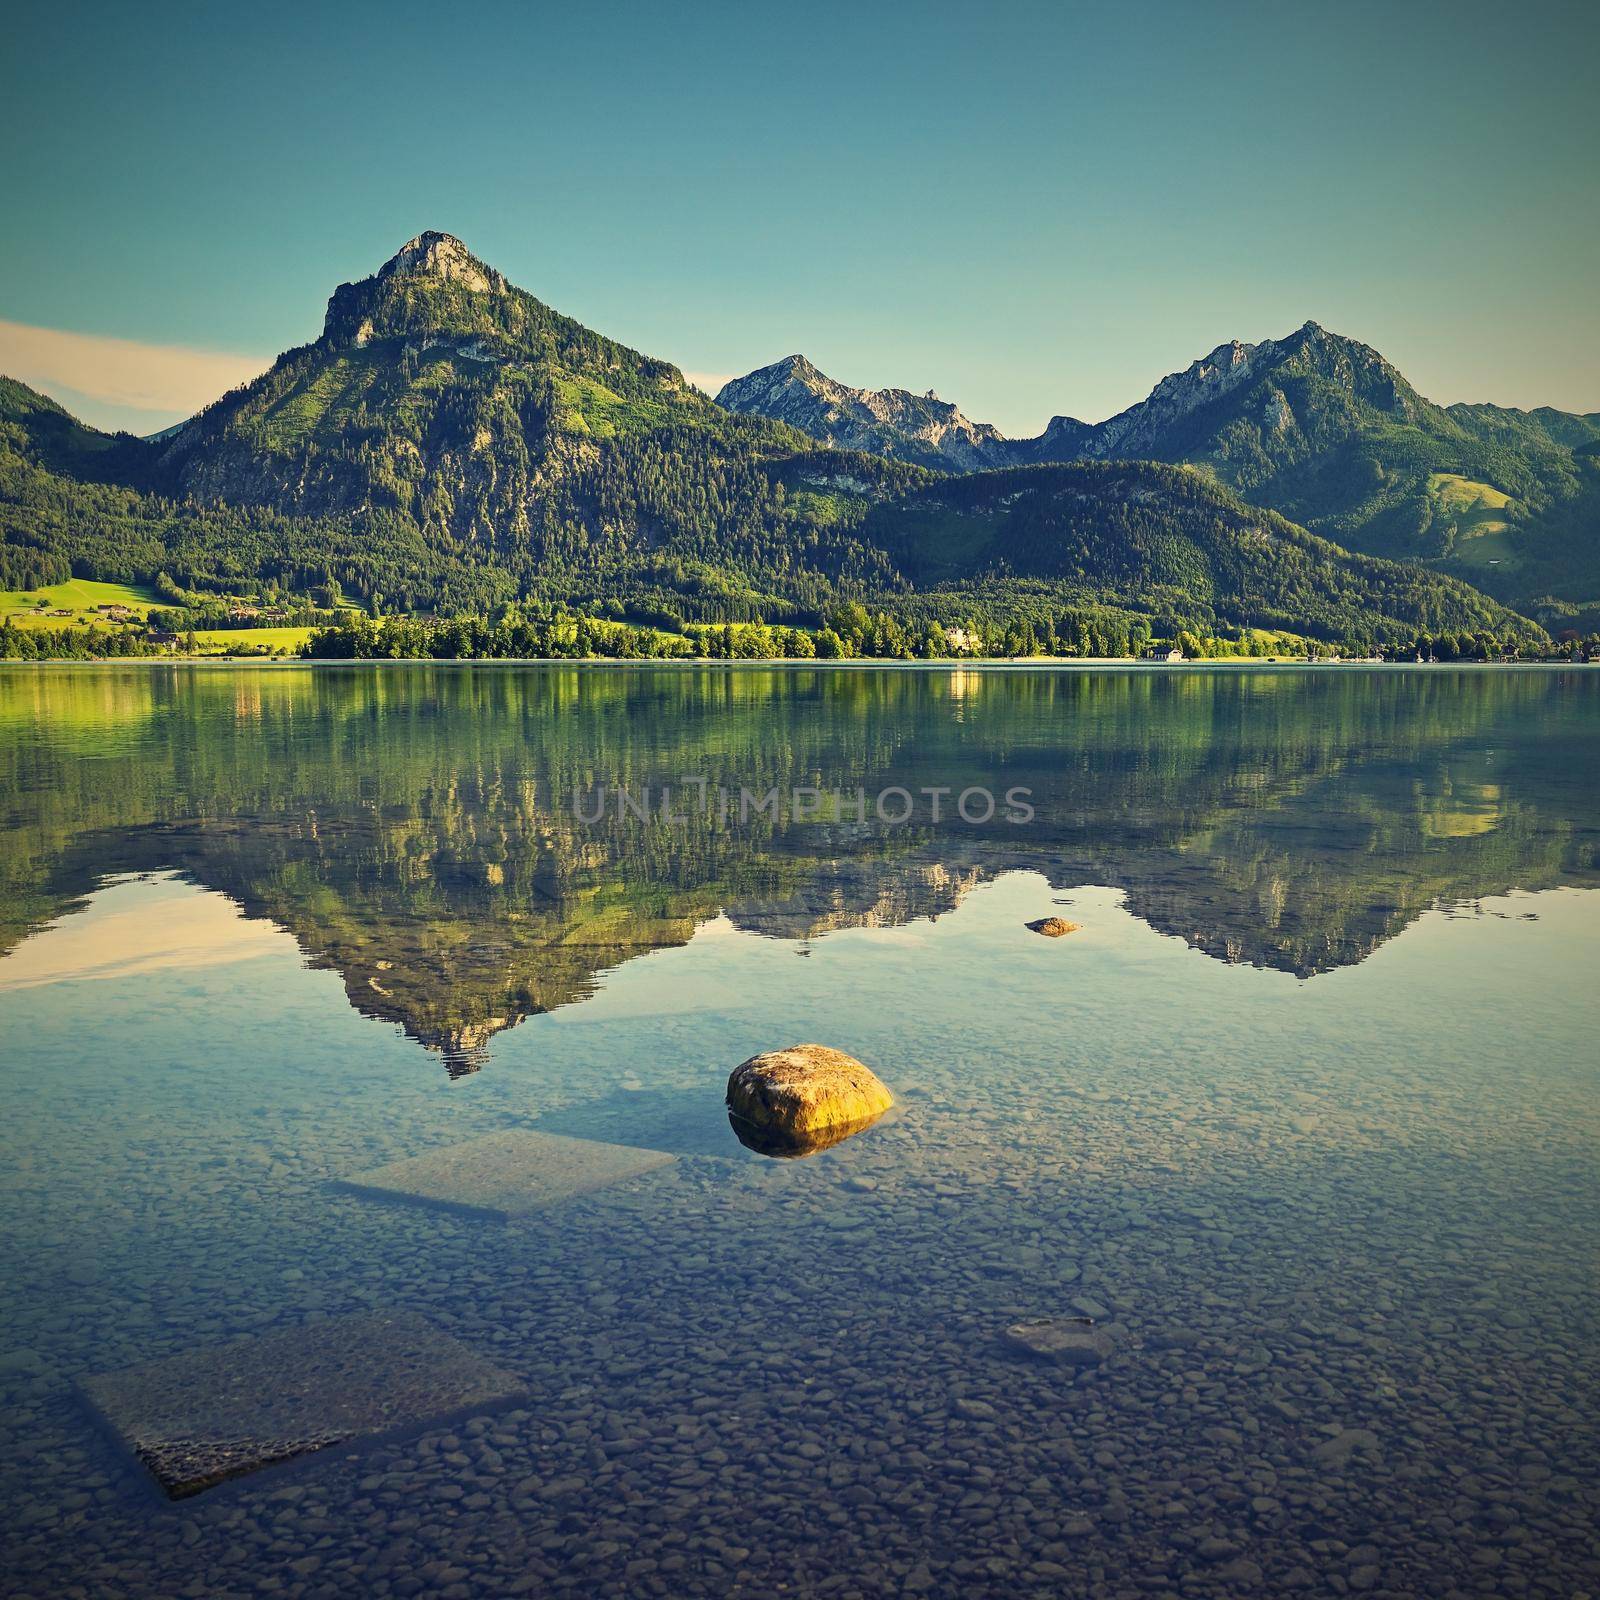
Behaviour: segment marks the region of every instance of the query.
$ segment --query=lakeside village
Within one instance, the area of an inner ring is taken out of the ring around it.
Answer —
[[[1032,618],[939,620],[901,617],[848,600],[806,626],[749,621],[647,623],[629,619],[613,601],[597,616],[558,611],[536,614],[508,605],[487,618],[376,616],[335,598],[331,606],[271,597],[223,598],[184,595],[184,604],[164,603],[164,596],[123,585],[75,580],[46,589],[0,595],[0,661],[90,661],[148,657],[334,660],[644,660],[903,661],[1000,659],[1135,661],[1163,663],[1209,660],[1365,662],[1600,662],[1600,635],[1562,629],[1541,651],[1484,633],[1397,633],[1389,637],[1331,640],[1243,624],[1211,633],[1170,623],[1164,636],[1147,619],[1113,611],[1069,612]]]

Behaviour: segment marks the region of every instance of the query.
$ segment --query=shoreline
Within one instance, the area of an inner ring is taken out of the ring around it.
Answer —
[[[353,658],[132,656],[95,659],[0,660],[0,670],[139,668],[272,671],[301,669],[532,668],[667,670],[903,670],[920,672],[1106,670],[1149,672],[1187,672],[1199,670],[1352,671],[1482,671],[1567,670],[1600,667],[1600,662],[1547,661],[1487,662],[1483,661],[1407,662],[1233,658],[1207,658],[1177,662],[1075,657],[893,659],[726,658],[546,657],[518,658]]]

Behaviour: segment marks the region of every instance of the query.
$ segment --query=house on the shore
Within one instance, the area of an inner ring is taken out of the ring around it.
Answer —
[[[1181,650],[1175,647],[1153,647],[1146,652],[1144,659],[1148,661],[1166,663],[1180,663],[1186,660]]]

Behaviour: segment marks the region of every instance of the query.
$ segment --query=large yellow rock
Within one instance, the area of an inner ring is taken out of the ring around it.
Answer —
[[[823,1148],[872,1122],[893,1104],[892,1094],[867,1066],[841,1051],[815,1044],[801,1044],[754,1056],[735,1068],[728,1081],[727,1100],[730,1113],[780,1144],[788,1143],[808,1151]]]

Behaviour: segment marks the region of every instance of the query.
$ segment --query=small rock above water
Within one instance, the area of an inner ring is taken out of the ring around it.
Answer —
[[[1016,1323],[1005,1329],[1003,1339],[1010,1348],[1037,1358],[1072,1367],[1087,1367],[1097,1365],[1113,1352],[1113,1342],[1107,1331],[1095,1327],[1084,1317],[1037,1317]]]
[[[1057,938],[1080,930],[1081,925],[1056,916],[1051,916],[1030,922],[1026,925],[1029,930],[1046,937]]]
[[[873,1122],[894,1103],[889,1090],[866,1065],[843,1052],[817,1044],[801,1044],[753,1056],[734,1069],[727,1084],[727,1104],[737,1132],[741,1121],[765,1139],[743,1141],[763,1150],[773,1141],[796,1146],[793,1152],[774,1147],[766,1153],[808,1153],[834,1143]]]

